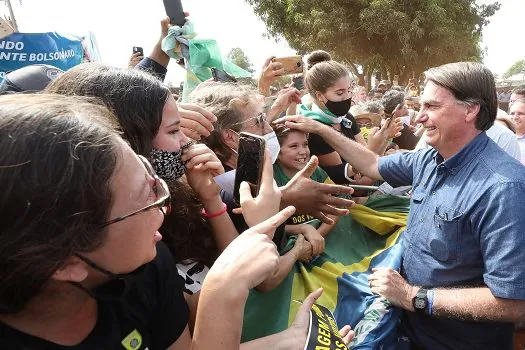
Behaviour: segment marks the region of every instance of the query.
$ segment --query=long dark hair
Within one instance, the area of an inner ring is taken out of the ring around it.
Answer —
[[[105,230],[99,228],[108,218],[112,203],[110,180],[114,172],[121,147],[118,136],[109,122],[111,118],[98,118],[111,114],[105,107],[86,102],[81,99],[58,96],[24,94],[0,96],[0,189],[0,215],[2,219],[0,229],[0,313],[15,313],[23,309],[29,300],[38,294],[56,270],[62,266],[76,252],[93,251],[103,244],[105,237]]]
[[[171,93],[167,86],[154,77],[147,73],[136,69],[123,69],[92,63],[77,66],[68,71],[47,87],[46,91],[61,94],[91,96],[100,98],[114,113],[126,139],[135,152],[149,158],[153,141],[159,130],[162,120],[162,112],[165,104]],[[188,259],[199,261],[210,266],[217,254],[217,249],[208,223],[201,215],[202,205],[198,197],[191,188],[183,182],[179,181],[170,186],[172,197],[172,213],[165,218],[161,231],[168,246],[178,262]]]

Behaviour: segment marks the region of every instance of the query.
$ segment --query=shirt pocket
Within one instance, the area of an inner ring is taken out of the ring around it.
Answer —
[[[433,227],[428,238],[428,245],[430,253],[439,261],[453,261],[457,259],[459,253],[460,225],[463,214],[458,211],[437,207],[434,216]]]

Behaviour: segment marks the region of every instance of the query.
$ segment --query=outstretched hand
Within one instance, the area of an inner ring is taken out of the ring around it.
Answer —
[[[353,193],[353,189],[346,186],[332,184],[320,183],[309,178],[318,166],[318,160],[316,156],[312,156],[310,160],[305,167],[296,174],[285,186],[281,187],[282,202],[288,205],[294,205],[299,213],[313,216],[327,224],[333,224],[333,220],[326,215],[342,216],[349,214],[349,208],[355,204],[352,200],[337,197],[337,195],[345,194],[349,195]]]
[[[273,167],[271,161],[271,156],[267,150],[265,154],[259,194],[254,198],[252,195],[250,187],[247,182],[242,182],[239,190],[241,210],[235,209],[232,211],[237,214],[242,213],[245,221],[249,227],[254,226],[270,217],[279,211],[281,198],[281,192],[273,178]]]
[[[289,217],[295,213],[295,207],[288,207],[255,226],[245,231],[231,242],[213,264],[205,280],[211,280],[226,283],[232,288],[236,288],[240,287],[246,291],[257,286],[267,279],[272,277],[278,272],[279,266],[279,254],[275,245],[272,240],[270,232],[274,232],[278,226],[285,222]]]

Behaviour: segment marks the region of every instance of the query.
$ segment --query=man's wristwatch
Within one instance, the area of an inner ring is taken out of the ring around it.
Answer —
[[[429,290],[422,287],[418,291],[416,295],[412,300],[412,303],[414,308],[416,312],[425,313],[427,313],[428,305],[428,298],[427,294]]]

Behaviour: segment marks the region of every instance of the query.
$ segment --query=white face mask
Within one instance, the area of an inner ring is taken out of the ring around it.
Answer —
[[[273,131],[264,135],[263,136],[266,142],[266,147],[270,153],[271,154],[272,162],[273,165],[276,161],[280,152],[280,145],[275,132]]]

